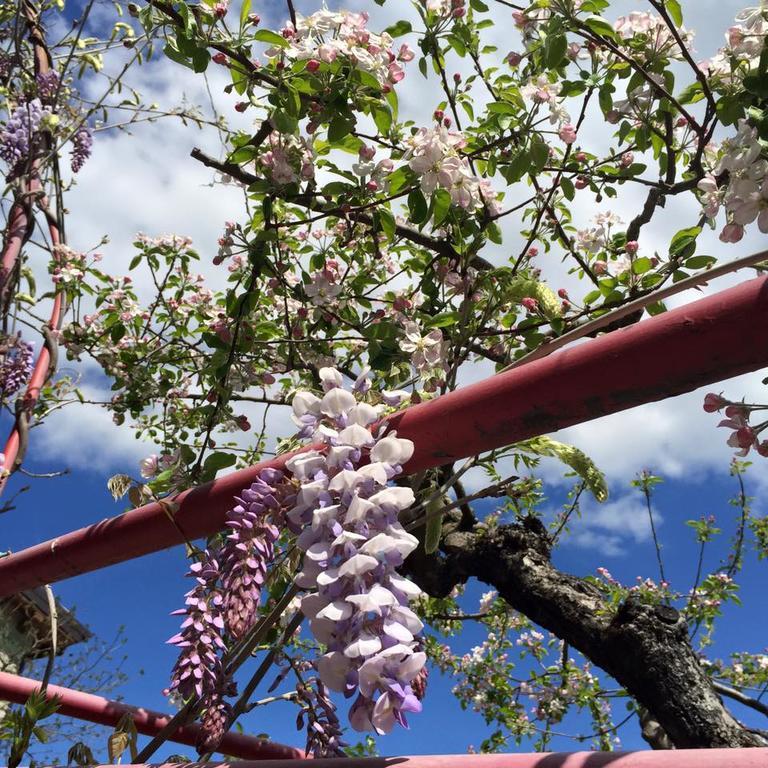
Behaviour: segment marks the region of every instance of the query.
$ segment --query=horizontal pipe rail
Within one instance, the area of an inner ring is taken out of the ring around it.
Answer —
[[[138,732],[144,735],[155,736],[170,722],[171,716],[150,710],[113,701],[91,694],[50,684],[47,688],[47,699],[58,697],[59,703],[58,714],[107,726],[115,727],[124,715],[130,714]],[[306,756],[303,751],[292,747],[251,737],[246,735],[231,732],[225,735],[217,750],[222,753],[247,760],[261,761],[271,759],[275,761],[302,759]],[[41,682],[0,671],[0,701],[23,704],[31,694],[41,689]],[[195,747],[200,731],[200,725],[182,725],[169,737],[170,741]]]
[[[768,277],[759,277],[719,293],[573,347],[407,409],[388,418],[387,423],[415,443],[416,452],[405,468],[408,473],[420,471],[639,405],[670,397],[768,365],[768,344],[764,343],[768,322]],[[168,505],[151,503],[0,559],[0,597],[95,570],[211,534],[222,528],[233,497],[265,467],[283,467],[287,454],[183,492],[175,498],[174,521],[169,520]]]
[[[344,768],[765,768],[768,763],[768,749],[757,748],[753,749],[714,749],[620,752],[593,752],[424,756],[374,758],[348,758],[343,761]],[[245,762],[229,762],[226,768],[289,768],[285,761],[269,760],[256,764]],[[317,759],[312,762],[312,768],[339,768],[338,759]],[[123,765],[119,768],[178,768],[178,764],[155,764],[140,766]],[[221,763],[193,763],[194,768],[219,768]],[[98,766],[94,768],[117,768],[117,766]]]

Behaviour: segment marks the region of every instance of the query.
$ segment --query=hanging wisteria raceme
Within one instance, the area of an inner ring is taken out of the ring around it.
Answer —
[[[305,683],[298,684],[296,690],[297,699],[302,707],[298,725],[306,716],[307,722],[307,739],[305,752],[315,758],[332,757],[341,757],[346,756],[343,748],[347,745],[342,739],[342,729],[336,711],[335,705],[329,696],[326,688],[320,679],[313,677]]]
[[[36,74],[37,93],[43,104],[53,104],[56,98],[58,92],[60,79],[57,71],[53,70],[49,70],[48,72]]]
[[[21,340],[20,334],[14,337],[7,337],[0,345],[5,356],[0,367],[0,397],[6,397],[14,394],[27,382],[31,374],[34,362],[34,343]]]
[[[378,419],[380,409],[362,400],[368,384],[363,376],[355,383],[355,394],[342,388],[342,375],[333,368],[320,369],[324,393],[322,399],[308,392],[298,392],[293,401],[294,417],[304,434],[326,444],[325,452],[310,451],[291,458],[286,465],[301,484],[294,507],[287,514],[287,521],[299,535],[297,545],[305,553],[301,572],[296,577],[297,586],[317,591],[302,598],[302,611],[310,620],[310,627],[316,639],[328,648],[318,662],[319,677],[327,687],[348,697],[358,694],[350,710],[350,722],[355,730],[388,733],[397,722],[407,726],[406,713],[422,711],[410,684],[425,665],[426,655],[417,649],[416,637],[424,625],[407,605],[421,593],[419,587],[396,572],[419,542],[398,523],[398,515],[415,501],[411,488],[387,486],[414,452],[413,443],[392,434],[372,433],[370,428]]]
[[[50,113],[44,108],[40,100],[36,99],[20,104],[12,113],[0,138],[0,156],[8,165],[12,169],[29,156],[33,138],[39,129],[44,117]]]
[[[72,139],[73,146],[71,153],[71,168],[74,174],[79,172],[91,154],[93,142],[91,133],[88,127],[84,125],[78,129]]]
[[[219,564],[213,553],[206,551],[200,561],[191,564],[188,575],[196,580],[196,586],[186,594],[185,608],[174,611],[172,615],[186,615],[178,634],[166,641],[182,649],[172,672],[171,683],[165,694],[175,693],[186,700],[196,696],[200,698],[220,690],[224,679],[223,668],[219,653],[225,646],[223,638],[224,625],[223,614],[224,600],[218,587],[220,572]]]
[[[226,629],[234,639],[239,639],[254,625],[258,617],[258,607],[267,571],[274,558],[274,545],[281,533],[274,523],[284,505],[292,503],[290,486],[284,482],[284,474],[278,470],[264,469],[251,487],[243,491],[235,507],[228,513],[226,525],[231,530],[221,552],[222,569],[221,580],[224,599],[224,618]]]

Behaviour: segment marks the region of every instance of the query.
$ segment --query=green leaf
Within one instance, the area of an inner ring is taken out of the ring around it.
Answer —
[[[434,227],[440,226],[445,220],[449,212],[451,205],[451,198],[449,193],[443,189],[439,189],[432,195],[432,214]]]
[[[532,162],[537,171],[544,168],[549,158],[549,147],[545,141],[535,133],[531,139],[530,154]]]
[[[342,140],[349,135],[355,124],[347,115],[335,115],[331,120],[328,130],[328,138],[329,142],[334,143]]]
[[[547,36],[544,45],[544,63],[547,68],[552,69],[557,69],[565,57],[568,45],[567,40],[564,34],[556,34]]]
[[[372,109],[372,116],[379,132],[383,136],[388,136],[392,123],[392,115],[390,110],[387,106],[375,105]]]
[[[253,37],[257,41],[280,47],[289,47],[289,41],[278,34],[272,31],[265,29],[261,29],[256,32]]]
[[[251,9],[251,0],[243,0],[241,7],[240,16],[240,28],[242,29],[244,26]]]
[[[697,270],[707,268],[716,262],[716,258],[711,256],[701,255],[694,256],[686,260],[685,265],[687,269]]]
[[[612,25],[605,19],[597,15],[591,15],[584,20],[584,22],[589,29],[596,34],[611,39],[616,39],[616,33]]]
[[[401,20],[383,30],[392,37],[398,37],[404,35],[413,31],[411,23],[405,20]]]
[[[695,250],[696,239],[701,231],[701,227],[695,226],[678,231],[673,237],[669,249],[670,256],[681,258],[685,258],[694,254],[685,252],[692,249]]]
[[[555,457],[575,471],[584,481],[596,500],[601,503],[608,499],[608,488],[604,475],[586,454],[573,446],[543,436],[519,443],[515,446],[524,451],[541,456]]]
[[[236,461],[236,455],[223,452],[214,452],[207,457],[204,463],[204,471],[214,473],[222,469],[234,465]]]
[[[426,220],[428,215],[428,204],[420,188],[414,188],[408,195],[409,218],[413,223],[420,224]]]
[[[680,3],[676,0],[666,0],[666,9],[677,27],[681,27],[683,23],[683,15]]]

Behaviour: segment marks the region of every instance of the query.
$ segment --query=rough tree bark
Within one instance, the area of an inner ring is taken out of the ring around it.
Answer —
[[[700,663],[690,643],[685,619],[672,607],[643,605],[629,598],[617,611],[611,610],[595,587],[582,579],[555,569],[551,561],[551,542],[542,524],[534,518],[488,530],[480,528],[456,510],[445,515],[439,552],[426,556],[421,548],[412,554],[406,563],[407,572],[430,596],[446,597],[454,587],[474,577],[496,589],[509,605],[575,648],[619,682],[653,716],[676,748],[766,747],[768,742],[763,736],[742,726],[725,708]]]

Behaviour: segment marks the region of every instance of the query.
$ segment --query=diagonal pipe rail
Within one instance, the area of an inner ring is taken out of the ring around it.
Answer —
[[[361,758],[345,758],[343,765],[347,768],[764,768],[768,763],[768,749],[756,748],[752,749],[699,749],[623,752],[530,753],[506,754],[414,756]],[[269,760],[257,763],[239,762],[226,763],[226,768],[288,768],[289,764],[280,760]],[[338,768],[338,763],[331,758],[313,760],[311,768]],[[178,768],[174,763],[147,765],[124,765],[119,768]],[[222,763],[194,763],[192,768],[221,768]],[[118,768],[117,766],[96,766],[93,768]]]
[[[416,452],[404,469],[413,473],[639,405],[664,399],[768,365],[768,345],[764,342],[768,323],[768,277],[760,277],[629,327],[602,336],[394,414],[385,421],[393,430],[415,442]],[[289,455],[282,455],[176,495],[172,514],[168,503],[152,503],[42,543],[0,559],[0,597],[95,570],[214,533],[224,526],[226,512],[235,496],[265,467],[283,467]]]
[[[117,726],[123,716],[130,715],[138,732],[144,735],[154,736],[171,721],[171,716],[158,712],[113,701],[91,694],[55,685],[48,685],[46,693],[48,699],[58,698],[59,707],[56,714],[75,718],[111,727]],[[224,736],[217,750],[223,754],[247,760],[292,760],[305,758],[305,753],[297,748],[259,739],[242,734],[230,732]],[[0,700],[24,705],[30,695],[40,689],[41,682],[0,671]],[[201,729],[199,725],[181,725],[168,737],[170,741],[195,747]]]

